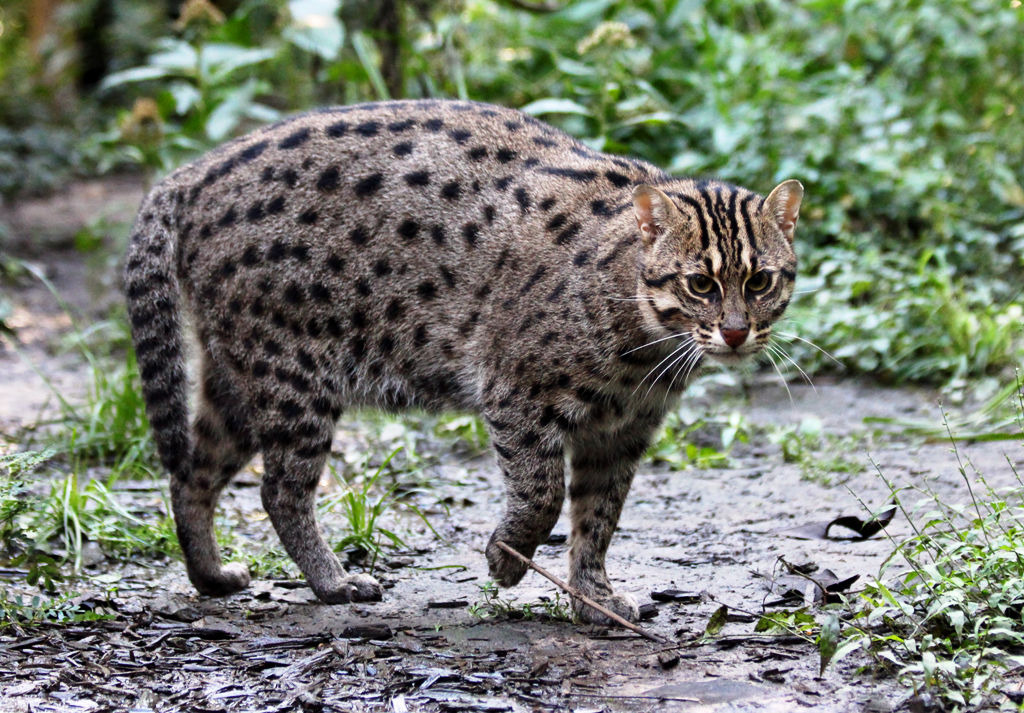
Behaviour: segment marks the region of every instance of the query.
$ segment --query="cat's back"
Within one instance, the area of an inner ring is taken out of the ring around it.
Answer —
[[[185,267],[220,256],[217,246],[237,245],[237,232],[271,239],[289,233],[313,244],[341,243],[359,247],[382,241],[409,248],[422,244],[427,251],[443,246],[461,253],[481,249],[487,257],[508,246],[510,239],[528,240],[537,224],[553,233],[554,244],[566,245],[580,230],[579,221],[620,208],[600,199],[602,193],[621,195],[621,189],[661,173],[645,163],[595,152],[569,136],[519,111],[479,103],[424,100],[374,103],[327,109],[290,118],[227,144],[171,175],[156,191],[175,201],[182,239],[200,238],[185,250]]]

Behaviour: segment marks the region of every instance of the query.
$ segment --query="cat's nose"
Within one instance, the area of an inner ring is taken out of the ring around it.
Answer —
[[[736,349],[744,343],[749,332],[749,328],[745,327],[741,329],[721,329],[721,334],[726,344],[731,348]]]

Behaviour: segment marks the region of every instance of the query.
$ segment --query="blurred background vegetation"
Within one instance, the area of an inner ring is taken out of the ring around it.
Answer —
[[[802,180],[807,196],[798,233],[802,291],[781,331],[795,360],[810,373],[839,367],[800,339],[811,340],[835,356],[847,373],[867,373],[886,381],[920,381],[955,387],[974,377],[1006,378],[1021,360],[1021,291],[1024,286],[1024,11],[1019,0],[640,0],[187,0],[5,0],[0,12],[0,190],[7,199],[49,191],[79,177],[134,170],[147,182],[224,140],[288,113],[320,105],[388,98],[457,97],[521,107],[604,151],[638,155],[678,175],[720,177],[765,193],[784,178]]]

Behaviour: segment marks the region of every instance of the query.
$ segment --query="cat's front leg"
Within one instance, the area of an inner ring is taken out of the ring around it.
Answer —
[[[508,587],[517,584],[526,573],[526,565],[497,546],[501,541],[530,559],[539,545],[546,541],[561,512],[565,490],[565,465],[562,433],[555,424],[515,417],[512,409],[489,414],[487,421],[498,464],[504,478],[506,505],[502,520],[491,536],[486,552],[490,575],[500,586]]]
[[[605,570],[605,556],[615,530],[637,466],[649,443],[651,428],[639,425],[625,433],[619,432],[610,437],[590,439],[572,446],[570,495],[572,532],[570,542],[570,585],[632,623],[639,619],[639,608],[633,596],[613,591]],[[606,616],[579,601],[574,600],[574,612],[579,620],[594,623],[611,623]]]

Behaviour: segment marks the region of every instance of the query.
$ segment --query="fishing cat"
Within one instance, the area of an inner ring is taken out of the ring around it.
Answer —
[[[441,101],[396,101],[326,109],[288,119],[226,144],[165,179],[144,199],[126,256],[125,291],[146,404],[161,461],[169,473],[178,536],[191,582],[203,594],[225,595],[247,587],[250,576],[241,563],[222,564],[214,534],[214,508],[221,490],[258,450],[264,457],[262,502],[281,540],[319,599],[327,603],[380,600],[383,589],[369,575],[348,575],[321,535],[315,518],[314,495],[341,411],[349,406],[469,411],[483,416],[505,484],[506,510],[485,551],[492,577],[504,587],[518,583],[526,568],[495,545],[501,540],[528,557],[546,540],[563,507],[567,458],[571,515],[570,584],[629,620],[639,618],[633,598],[613,591],[605,572],[604,558],[639,461],[694,368],[706,357],[730,364],[745,361],[764,348],[793,291],[796,263],[792,242],[803,191],[798,181],[784,181],[765,198],[723,182],[672,178],[650,164],[597,152],[524,113],[485,104]],[[184,329],[187,323],[199,340],[200,385],[189,425]],[[577,613],[583,620],[603,621],[599,612],[577,602]]]

